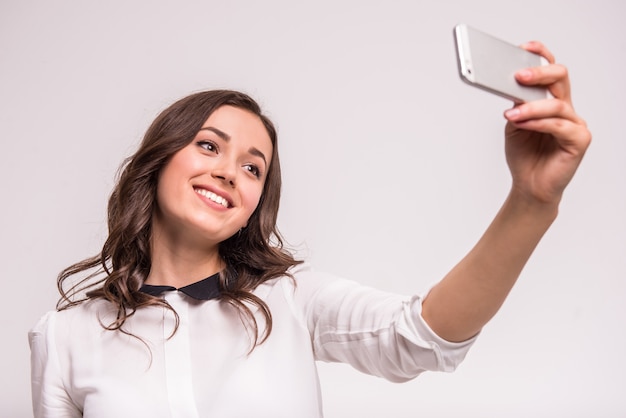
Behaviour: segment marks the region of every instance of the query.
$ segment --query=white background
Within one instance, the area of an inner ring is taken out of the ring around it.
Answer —
[[[490,324],[455,374],[427,374],[402,386],[360,374],[342,365],[319,365],[327,417],[398,417],[621,417],[626,415],[626,186],[625,98],[626,6],[620,1],[527,0],[523,1],[290,1],[286,0],[175,2],[158,1],[2,0],[0,7],[0,187],[2,197],[0,224],[2,296],[0,317],[2,333],[0,388],[2,417],[30,417],[28,330],[56,301],[55,275],[65,266],[98,252],[106,235],[105,206],[119,163],[132,152],[155,115],[175,99],[205,88],[238,88],[256,97],[278,126],[285,182],[279,225],[288,241],[318,269],[333,272],[389,291],[418,293],[443,276],[474,244],[504,199],[510,182],[502,151],[503,112],[510,103],[461,83],[457,74],[451,27],[463,21],[514,43],[541,38],[570,69],[575,105],[594,133],[594,143],[562,203],[560,217],[543,240],[502,310]]]

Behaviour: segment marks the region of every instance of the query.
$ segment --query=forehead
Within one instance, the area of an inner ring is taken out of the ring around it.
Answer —
[[[268,158],[272,155],[273,145],[267,130],[261,118],[248,110],[226,105],[218,108],[207,119],[202,126],[204,128],[211,127],[216,128],[227,135],[234,144],[250,147],[254,147],[262,151]]]

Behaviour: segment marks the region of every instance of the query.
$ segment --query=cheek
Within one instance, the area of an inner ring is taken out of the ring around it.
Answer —
[[[170,192],[171,189],[168,187],[167,182],[159,181],[156,190],[155,202],[156,204],[154,209],[163,215],[167,214],[171,214],[174,209],[172,202],[177,200],[173,198]]]
[[[257,187],[252,187],[248,190],[246,192],[244,196],[244,204],[247,210],[249,217],[254,211],[258,205],[264,188],[256,186]]]
[[[170,165],[163,170],[158,179],[156,190],[156,200],[158,205],[160,206],[172,199],[172,193],[175,188],[172,181],[170,170]]]
[[[163,212],[170,212],[176,209],[183,200],[183,189],[180,182],[184,181],[185,171],[185,165],[179,163],[178,159],[172,159],[162,170],[158,177],[156,188],[156,200],[157,208]]]

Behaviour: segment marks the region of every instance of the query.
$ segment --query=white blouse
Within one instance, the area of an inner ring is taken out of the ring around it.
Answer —
[[[250,339],[237,311],[227,304],[216,300],[197,300],[179,291],[167,291],[163,296],[178,313],[181,321],[177,332],[172,336],[175,320],[171,311],[161,307],[139,309],[124,325],[125,330],[140,338],[102,329],[101,323],[109,325],[116,314],[111,304],[101,300],[89,301],[64,311],[46,313],[29,334],[31,352],[33,405],[35,417],[77,417],[102,418],[121,417],[182,418],[211,417],[322,417],[322,406],[315,360],[349,363],[358,370],[397,382],[409,380],[426,370],[453,371],[462,360],[476,338],[460,343],[447,342],[436,335],[421,318],[421,298],[395,295],[362,286],[354,282],[298,267],[294,273],[296,285],[287,277],[271,280],[259,286],[254,293],[268,303],[273,319],[273,329],[269,339],[250,353]],[[264,322],[257,311],[257,319],[261,330]]]

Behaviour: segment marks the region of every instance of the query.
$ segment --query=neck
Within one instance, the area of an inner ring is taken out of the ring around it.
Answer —
[[[224,263],[220,256],[217,244],[206,247],[200,247],[191,243],[175,242],[153,235],[151,253],[151,269],[145,283],[153,285],[165,285],[179,288],[203,279],[220,271],[224,268]]]

